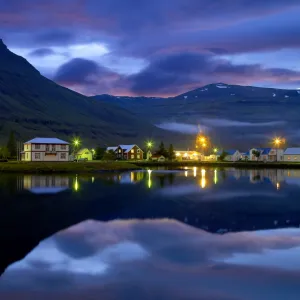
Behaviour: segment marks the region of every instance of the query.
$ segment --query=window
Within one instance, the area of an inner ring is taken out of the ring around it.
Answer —
[[[137,159],[140,159],[140,155],[137,155]]]
[[[134,153],[134,149],[133,150],[132,148],[131,153]]]
[[[288,156],[288,160],[292,159],[290,158],[292,157]]]
[[[121,149],[120,148],[118,152],[121,153]]]
[[[27,151],[29,149],[29,145],[27,143],[26,147]]]
[[[134,159],[134,155],[132,153],[131,158],[132,159]]]
[[[40,153],[35,153],[35,159],[40,159],[41,157]]]
[[[61,150],[66,150],[66,145],[61,145]]]
[[[66,153],[61,153],[60,155],[61,159],[66,159]]]
[[[40,148],[40,144],[35,144],[35,149],[39,150]]]
[[[137,149],[137,153],[140,153],[140,149]]]
[[[56,149],[55,145],[52,145],[52,151],[55,151]]]
[[[50,151],[50,146],[48,145],[46,145],[46,151]]]
[[[297,160],[297,156],[294,156],[294,160]]]

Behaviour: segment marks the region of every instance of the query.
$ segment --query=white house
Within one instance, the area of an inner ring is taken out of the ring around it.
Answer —
[[[241,157],[241,153],[237,150],[225,150],[226,154],[227,154],[225,158],[224,157],[224,161],[238,161]],[[221,155],[223,151],[218,151],[218,153],[216,155],[217,159]]]
[[[287,148],[285,151],[283,156],[284,158],[283,160],[286,162],[300,162],[300,148]]]
[[[53,161],[64,162],[68,161],[69,155],[69,143],[65,141],[55,138],[40,138],[38,137],[24,143],[24,149],[21,153],[22,159],[24,161]]]
[[[256,161],[273,162],[278,161],[282,161],[283,159],[283,153],[284,153],[283,149],[271,148],[253,148],[249,150],[249,160]],[[255,150],[260,152],[260,156],[258,158],[253,154]]]

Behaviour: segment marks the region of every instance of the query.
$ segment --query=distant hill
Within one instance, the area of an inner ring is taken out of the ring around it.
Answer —
[[[205,86],[174,97],[164,98],[140,97],[119,97],[107,95],[101,95],[93,97],[103,103],[114,103],[153,123],[172,123],[173,128],[179,122],[178,129],[182,124],[199,125],[207,129],[209,135],[211,135],[215,143],[227,147],[238,147],[244,150],[253,145],[266,146],[274,135],[281,135],[287,138],[289,145],[300,145],[300,141],[298,142],[300,135],[300,120],[299,116],[300,106],[300,90],[289,90],[248,86],[231,85],[222,83],[218,83]]]
[[[163,136],[168,136],[167,132],[158,128],[127,110],[114,103],[102,102],[82,95],[61,86],[44,77],[31,65],[23,58],[10,51],[0,39],[0,143],[5,143],[11,129],[15,130],[19,139],[23,141],[30,139],[36,136],[57,137],[64,139],[69,139],[74,135],[79,135],[87,146],[122,143],[142,143],[147,137],[155,137],[160,140]]]

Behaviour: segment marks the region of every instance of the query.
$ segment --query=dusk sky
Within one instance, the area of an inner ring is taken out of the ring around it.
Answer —
[[[211,83],[222,82],[230,84],[237,84],[296,89],[300,87],[300,0],[262,0],[131,0],[53,0],[49,1],[35,0],[0,0],[0,37],[12,52],[23,56],[45,76],[63,85],[87,95],[91,95],[107,93],[117,95],[143,95],[164,96],[175,95]]]

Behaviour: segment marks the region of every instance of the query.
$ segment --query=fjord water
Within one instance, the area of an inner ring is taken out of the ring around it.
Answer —
[[[274,169],[252,170],[188,168],[184,170],[161,170],[69,176],[53,175],[2,175],[0,182],[0,234],[1,242],[0,273],[0,299],[188,299],[252,299],[300,299],[300,170],[278,170]]]

